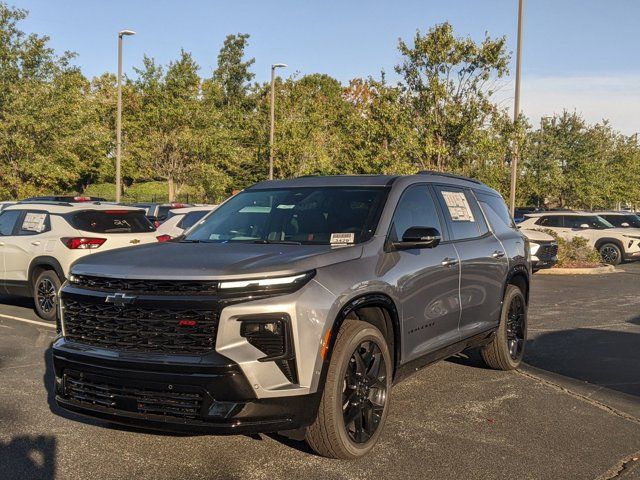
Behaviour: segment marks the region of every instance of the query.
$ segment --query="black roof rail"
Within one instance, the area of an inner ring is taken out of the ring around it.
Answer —
[[[23,201],[19,201],[15,204],[19,205],[24,204],[41,204],[46,205],[67,206],[71,206],[75,205],[69,202],[56,201],[48,200],[21,200]]]
[[[423,170],[418,172],[417,171],[417,175],[434,175],[463,180],[469,181],[480,185],[483,183],[478,180],[464,176],[450,173],[443,172],[432,170]]]

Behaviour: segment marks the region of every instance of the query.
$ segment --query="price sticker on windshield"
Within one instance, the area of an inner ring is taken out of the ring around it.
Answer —
[[[332,233],[330,239],[330,244],[332,245],[353,244],[355,240],[355,233]]]
[[[458,192],[442,191],[442,195],[449,211],[452,221],[463,221],[474,222],[475,220],[470,206],[464,193],[462,192]]]
[[[27,213],[24,218],[22,225],[21,230],[25,231],[29,231],[39,233],[43,232],[45,229],[46,214],[42,213]]]

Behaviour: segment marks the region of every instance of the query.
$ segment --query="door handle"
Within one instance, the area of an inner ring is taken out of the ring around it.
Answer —
[[[492,257],[497,259],[505,256],[505,252],[496,250],[492,253]]]
[[[446,257],[442,260],[441,264],[444,266],[454,266],[458,264],[458,260],[453,258]]]
[[[39,241],[33,241],[32,240],[31,245],[36,246],[40,245],[41,242]]]

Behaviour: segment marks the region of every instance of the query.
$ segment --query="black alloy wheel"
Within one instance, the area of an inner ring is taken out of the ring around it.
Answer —
[[[37,286],[36,300],[41,311],[46,314],[50,314],[55,308],[56,302],[56,289],[53,283],[50,279],[46,278],[42,278]]]
[[[381,421],[387,398],[387,370],[385,361],[380,348],[374,341],[366,340],[357,347],[351,357],[345,373],[342,397],[344,426],[350,439],[354,442],[359,444],[366,443],[375,433]]]
[[[524,347],[525,339],[525,322],[526,310],[522,296],[514,296],[509,305],[508,315],[506,325],[506,332],[507,344],[510,356],[514,361],[520,358]]]

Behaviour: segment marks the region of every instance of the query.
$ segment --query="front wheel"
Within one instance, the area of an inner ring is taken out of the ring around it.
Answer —
[[[61,282],[56,273],[51,270],[46,270],[39,274],[34,283],[34,295],[35,309],[38,316],[45,320],[52,321],[56,320],[57,294],[61,286]]]
[[[334,350],[329,366],[324,391],[316,419],[306,432],[305,438],[310,447],[317,453],[330,458],[351,459],[363,456],[371,450],[379,438],[388,413],[389,403],[388,397],[392,379],[392,361],[385,338],[377,328],[365,322],[354,320],[346,320],[339,331]]]
[[[600,247],[599,252],[604,263],[611,265],[618,265],[621,263],[623,254],[621,248],[617,244],[613,243],[606,243]]]
[[[508,285],[506,290],[502,308],[500,323],[495,336],[491,342],[481,349],[481,354],[486,364],[493,369],[502,370],[512,370],[518,368],[522,360],[527,336],[527,309],[526,300],[522,291],[516,285]]]

